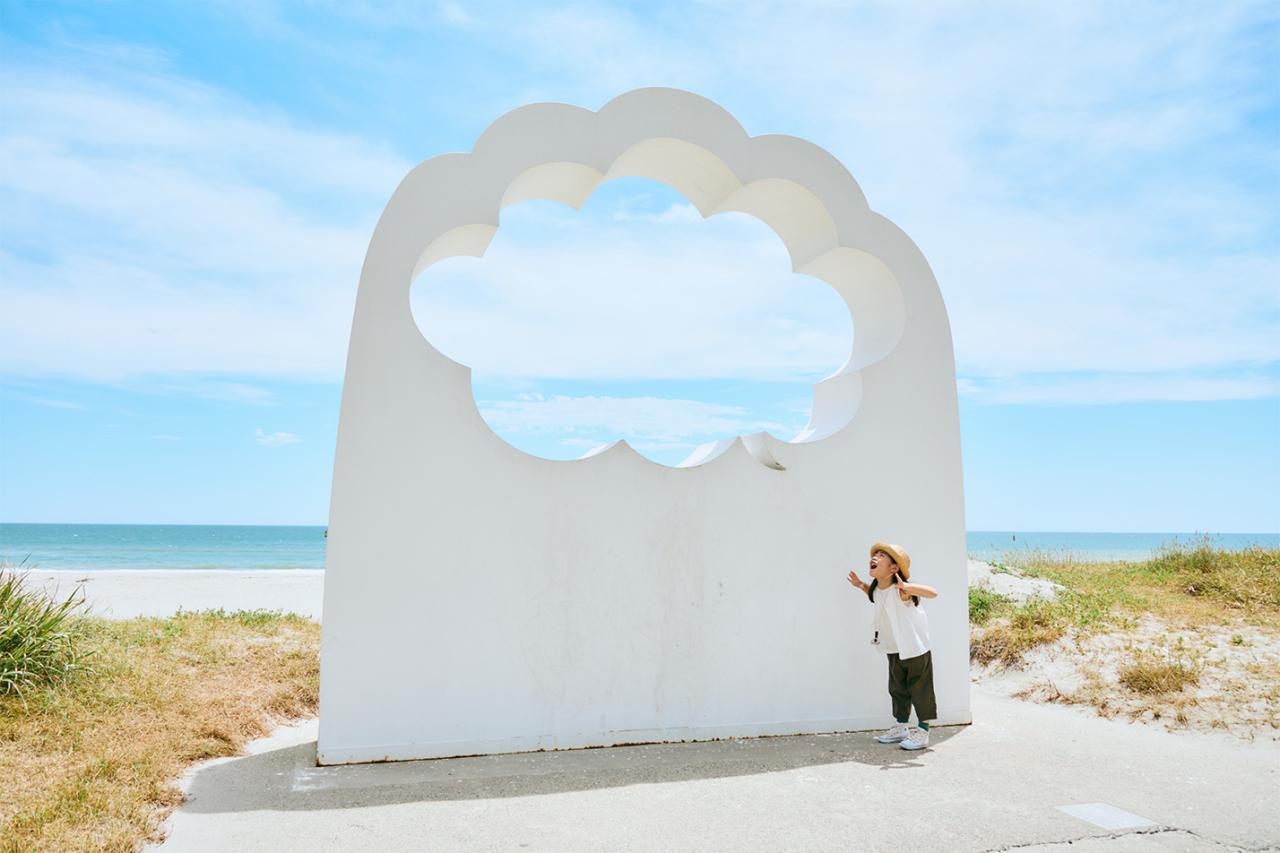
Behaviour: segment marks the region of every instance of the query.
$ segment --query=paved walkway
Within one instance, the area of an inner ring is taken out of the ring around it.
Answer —
[[[189,802],[173,815],[163,853],[225,851],[549,850],[576,851],[946,850],[1195,851],[1280,848],[1280,747],[1244,744],[1213,735],[1171,734],[1152,727],[1100,719],[1078,709],[1038,705],[996,696],[974,686],[974,725],[937,729],[931,749],[914,753],[874,743],[869,733],[731,740],[321,768],[314,766],[315,722],[289,727],[254,745],[254,755],[208,763],[188,777]]]

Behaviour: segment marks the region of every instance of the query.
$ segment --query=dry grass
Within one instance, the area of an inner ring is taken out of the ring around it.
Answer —
[[[1007,666],[1017,664],[1028,650],[1057,640],[1063,636],[1067,622],[1059,607],[1050,602],[1031,602],[1024,606],[1016,607],[985,630],[975,632],[971,638],[970,655],[973,661],[984,664],[999,664]]]
[[[1056,581],[1076,595],[1086,594],[1096,603],[1113,610],[1133,614],[1151,613],[1179,621],[1213,618],[1221,621],[1224,610],[1233,616],[1257,617],[1272,622],[1280,612],[1280,549],[1255,547],[1233,552],[1215,547],[1208,537],[1188,543],[1172,542],[1161,548],[1151,560],[1131,562],[1094,562],[1079,560],[1067,552],[1056,556],[1032,551],[1019,557],[1019,568],[1026,573]]]
[[[84,620],[85,641],[94,649],[94,670],[67,684],[28,691],[23,697],[0,697],[0,837],[5,851],[137,850],[145,839],[154,838],[161,820],[182,798],[173,783],[191,762],[239,753],[246,740],[265,734],[273,721],[315,713],[317,699],[319,625],[299,617],[259,612],[227,614],[220,612],[180,614],[170,619]]]
[[[1151,560],[1140,562],[1094,562],[1078,560],[1069,553],[1049,554],[1034,551],[1017,555],[1018,571],[1030,576],[1046,578],[1065,587],[1056,601],[1017,605],[995,596],[975,603],[971,593],[971,660],[981,664],[1018,665],[1027,651],[1058,640],[1067,633],[1084,634],[1128,628],[1144,615],[1155,615],[1176,628],[1238,620],[1246,626],[1280,630],[1280,550],[1255,547],[1240,551],[1227,551],[1214,547],[1208,538],[1191,543],[1175,543],[1165,546]]]
[[[1146,562],[1087,562],[1068,555],[1020,554],[1019,571],[1048,578],[1066,587],[1058,601],[1019,606],[1004,600],[978,603],[986,612],[972,621],[971,656],[981,666],[977,676],[1008,685],[1015,697],[1090,707],[1102,716],[1161,723],[1171,729],[1220,730],[1242,739],[1280,739],[1280,550],[1256,548],[1238,552],[1222,551],[1205,541],[1169,546]]]
[[[1170,730],[1219,731],[1239,739],[1280,741],[1280,632],[1252,628],[1252,639],[1243,645],[1233,642],[1240,629],[1231,625],[1175,629],[1157,617],[1145,616],[1134,629],[1072,638],[1032,653],[1023,669],[993,675],[997,681],[1017,688],[1009,694],[1019,698],[1089,707],[1101,716],[1162,724]]]
[[[1178,692],[1189,686],[1199,685],[1203,666],[1198,660],[1191,656],[1162,657],[1148,651],[1135,656],[1133,660],[1121,666],[1118,671],[1118,682],[1134,692],[1148,695]]]

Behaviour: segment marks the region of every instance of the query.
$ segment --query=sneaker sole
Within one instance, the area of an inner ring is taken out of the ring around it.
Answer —
[[[908,743],[904,742],[900,744],[900,748],[908,750],[918,750],[927,748],[927,744],[921,745],[917,744],[913,744],[909,745]]]

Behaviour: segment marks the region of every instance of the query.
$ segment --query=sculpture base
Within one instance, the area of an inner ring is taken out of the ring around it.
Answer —
[[[675,743],[726,739],[848,733],[883,729],[891,724],[890,714],[868,717],[790,722],[681,727],[666,729],[627,729],[565,737],[547,736],[517,737],[496,739],[356,747],[320,747],[317,753],[317,764],[322,766],[408,760],[449,758],[527,752],[564,750],[658,743]],[[970,712],[940,709],[938,718],[932,725],[965,725],[973,723]]]

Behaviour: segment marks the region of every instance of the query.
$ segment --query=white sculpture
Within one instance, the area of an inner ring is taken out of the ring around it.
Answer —
[[[861,730],[889,723],[886,661],[869,643],[872,610],[844,578],[877,539],[901,542],[912,554],[912,577],[940,591],[930,610],[939,724],[969,722],[966,563],[958,415],[950,328],[939,290],[925,258],[903,231],[870,210],[856,182],[833,156],[805,140],[777,135],[751,137],[722,107],[685,91],[643,88],[621,95],[596,112],[563,104],[536,104],[510,111],[487,128],[470,154],[446,154],[421,163],[402,180],[376,227],[361,275],[347,365],[332,491],[324,606],[318,758],[321,764],[436,757],[655,741]],[[427,266],[448,255],[482,255],[506,205],[538,197],[580,206],[600,183],[624,175],[654,178],[682,192],[706,217],[722,211],[747,211],[770,225],[787,245],[795,271],[826,280],[847,302],[855,324],[852,352],[843,368],[816,385],[812,421],[790,442],[762,433],[707,446],[673,469],[643,458],[622,441],[579,461],[552,461],[524,454],[491,432],[476,410],[468,368],[443,356],[422,337],[410,313],[410,283]]]

